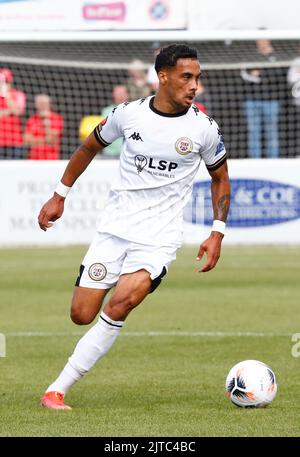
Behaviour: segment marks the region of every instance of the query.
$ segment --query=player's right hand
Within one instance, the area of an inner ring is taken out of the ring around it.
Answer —
[[[40,211],[38,218],[38,222],[41,229],[44,231],[53,226],[53,222],[60,218],[62,216],[64,209],[64,202],[65,198],[55,193],[54,192],[54,196],[44,204]]]

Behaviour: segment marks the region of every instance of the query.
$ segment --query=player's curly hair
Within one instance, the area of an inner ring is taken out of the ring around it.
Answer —
[[[198,59],[197,50],[186,45],[182,44],[172,44],[161,48],[160,52],[157,56],[155,62],[155,69],[157,73],[163,68],[168,67],[175,67],[178,59],[185,58]]]

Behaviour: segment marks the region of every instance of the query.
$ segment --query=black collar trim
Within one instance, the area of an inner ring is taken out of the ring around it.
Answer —
[[[154,106],[154,97],[155,99],[154,95],[150,100],[149,102],[149,106],[152,111],[158,115],[166,117],[179,117],[184,115],[188,112],[189,108],[188,108],[183,111],[176,113],[167,113],[157,110]]]

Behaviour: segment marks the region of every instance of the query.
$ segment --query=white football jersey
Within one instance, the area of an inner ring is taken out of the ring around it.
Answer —
[[[112,185],[105,210],[101,215],[98,227],[99,231],[113,234],[124,239],[140,243],[161,246],[181,246],[183,223],[183,210],[191,195],[193,182],[202,158],[209,170],[217,169],[226,159],[226,152],[222,135],[215,121],[203,113],[194,105],[180,113],[170,114],[160,112],[153,106],[154,96],[119,105],[109,115],[94,131],[95,136],[99,143],[106,146],[119,137],[124,138],[117,177]]]

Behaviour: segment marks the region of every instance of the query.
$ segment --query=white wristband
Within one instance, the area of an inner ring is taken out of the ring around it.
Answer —
[[[71,189],[72,188],[65,185],[60,181],[57,185],[55,192],[59,195],[65,198],[67,198],[66,197]]]
[[[226,226],[225,222],[218,220],[214,220],[213,222],[212,231],[216,231],[222,233],[224,236],[225,232],[225,228]]]

